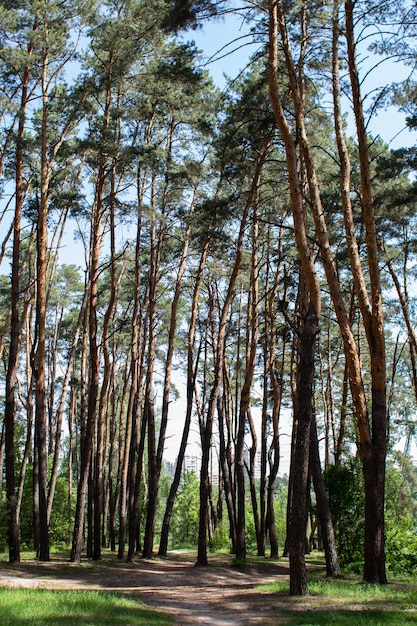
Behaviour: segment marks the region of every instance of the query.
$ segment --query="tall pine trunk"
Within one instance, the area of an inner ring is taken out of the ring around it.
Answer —
[[[21,236],[21,221],[24,195],[23,160],[23,145],[29,89],[30,69],[26,64],[22,77],[21,93],[16,141],[15,164],[15,210],[13,222],[13,236],[11,282],[11,311],[9,355],[6,374],[5,397],[4,429],[5,451],[7,537],[9,552],[9,559],[11,563],[20,561],[20,535],[17,512],[17,506],[15,480],[15,430],[18,358],[21,338],[21,327],[19,311],[20,295],[20,258]],[[28,56],[30,57],[34,45],[30,43],[28,47]]]
[[[326,563],[326,573],[328,577],[338,578],[342,576],[338,558],[334,531],[326,489],[320,463],[319,446],[315,416],[314,414],[311,425],[310,440],[310,468],[316,497],[317,511],[323,540]]]
[[[158,554],[166,557],[168,546],[169,528],[176,496],[181,479],[182,467],[187,445],[191,424],[195,383],[198,362],[198,358],[195,357],[195,339],[199,296],[211,238],[209,228],[205,239],[201,254],[194,287],[191,308],[191,314],[188,331],[187,350],[187,376],[186,395],[187,401],[186,408],[186,412],[181,441],[173,480],[171,485],[166,504],[162,527]]]
[[[376,228],[368,144],[356,57],[356,48],[354,24],[354,3],[350,0],[345,1],[345,19],[349,74],[359,150],[359,163],[363,217],[365,229],[369,291],[368,295],[354,233],[354,225],[348,192],[350,177],[350,170],[340,113],[340,93],[338,67],[338,7],[336,1],[334,9],[333,46],[333,82],[337,143],[342,164],[341,181],[343,208],[352,272],[369,350],[371,377],[371,418],[369,419],[367,407],[361,408],[358,401],[355,406],[360,440],[359,450],[363,465],[365,496],[365,525],[364,580],[368,582],[386,583],[384,524],[385,467],[387,446],[387,408],[385,343],[381,285],[378,250],[378,239]]]
[[[300,168],[297,157],[297,144],[292,132],[280,97],[278,75],[278,32],[280,33],[286,67],[290,81],[294,103],[297,137],[302,138],[304,133],[304,104],[303,47],[301,49],[299,68],[295,68],[286,26],[284,12],[281,2],[272,2],[270,6],[269,31],[269,83],[271,100],[277,122],[285,147],[295,239],[301,264],[299,290],[299,306],[297,312],[299,318],[298,335],[296,341],[298,356],[296,370],[294,396],[294,420],[288,509],[289,513],[287,543],[290,562],[290,594],[295,595],[305,595],[308,591],[305,563],[305,541],[307,517],[308,466],[310,433],[313,405],[313,389],[315,344],[321,310],[320,283],[316,272],[314,255],[311,249],[307,231],[307,216],[300,170],[303,175],[308,165],[304,159]],[[302,23],[303,35],[303,46],[307,40],[304,33],[305,21],[303,12]]]
[[[267,155],[272,137],[269,137],[259,153],[251,187],[241,220],[235,259],[220,317],[218,328],[218,333],[215,357],[213,383],[211,388],[205,421],[201,424],[202,446],[202,456],[200,474],[200,504],[197,565],[208,565],[207,550],[207,531],[209,515],[210,478],[209,467],[213,427],[217,404],[223,378],[224,362],[224,355],[227,319],[235,288],[236,281],[241,264],[243,251],[243,243],[248,214],[258,190],[262,168]]]

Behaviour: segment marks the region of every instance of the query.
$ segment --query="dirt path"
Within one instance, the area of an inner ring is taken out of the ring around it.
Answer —
[[[174,554],[170,559],[139,560],[134,563],[122,563],[109,558],[94,564],[87,562],[78,566],[70,564],[63,559],[56,559],[48,563],[26,562],[16,565],[0,564],[0,587],[33,587],[47,589],[91,589],[116,592],[140,599],[150,606],[173,615],[175,625],[201,624],[207,626],[219,626],[274,625],[286,623],[285,616],[279,619],[276,608],[268,602],[268,594],[255,589],[256,585],[289,578],[286,563],[267,561],[239,568],[231,566],[226,560],[213,559],[208,568],[195,567],[195,561],[189,554]]]

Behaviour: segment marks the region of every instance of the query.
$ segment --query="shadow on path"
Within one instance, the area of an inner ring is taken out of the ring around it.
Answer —
[[[200,624],[207,626],[244,626],[254,624],[274,625],[285,623],[285,618],[278,620],[275,609],[267,602],[271,594],[257,590],[254,586],[288,579],[289,571],[286,561],[259,560],[241,567],[231,566],[231,557],[213,558],[209,567],[195,567],[195,561],[191,554],[173,552],[168,559],[137,560],[133,563],[119,562],[114,556],[109,556],[98,562],[84,561],[79,565],[71,564],[63,558],[56,558],[46,564],[30,561],[14,564],[0,563],[0,587],[30,587],[46,589],[71,589],[75,590],[90,589],[115,592],[143,600],[147,605],[170,614],[177,625]]]

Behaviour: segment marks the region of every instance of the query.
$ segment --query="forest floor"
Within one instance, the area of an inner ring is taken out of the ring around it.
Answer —
[[[279,598],[274,594],[257,588],[257,586],[278,581],[289,581],[288,560],[257,559],[247,565],[233,567],[231,556],[211,556],[209,567],[195,567],[195,554],[175,550],[167,559],[155,558],[151,560],[138,559],[135,563],[121,562],[107,554],[100,562],[82,561],[81,565],[70,564],[66,558],[53,556],[51,562],[41,563],[34,560],[24,560],[18,564],[0,563],[0,587],[25,587],[66,590],[94,590],[112,592],[139,599],[149,606],[171,615],[175,625],[203,624],[207,626],[235,626],[285,624],[288,620],[288,613],[298,609],[293,599],[285,595]],[[312,564],[311,568],[323,567]]]

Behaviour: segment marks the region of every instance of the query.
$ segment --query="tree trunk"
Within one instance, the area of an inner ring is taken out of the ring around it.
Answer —
[[[308,591],[305,561],[309,472],[310,433],[313,416],[313,409],[316,337],[318,330],[318,318],[316,310],[311,303],[308,286],[305,277],[301,270],[299,289],[300,295],[298,299],[299,303],[296,313],[298,318],[296,344],[297,356],[296,383],[293,407],[294,417],[294,433],[293,442],[294,448],[291,460],[291,473],[293,486],[288,531],[288,550],[290,565],[290,595],[305,595]]]
[[[162,241],[163,224],[159,224],[158,234],[156,230],[156,212],[155,179],[152,183],[152,196],[151,203],[152,207],[150,243],[150,251],[148,325],[147,366],[144,395],[144,403],[142,429],[146,426],[148,430],[147,439],[148,465],[148,513],[146,517],[146,522],[142,558],[151,558],[153,554],[153,545],[156,505],[159,485],[157,465],[156,432],[153,381],[155,361],[156,339],[156,309],[157,289],[160,266],[160,257]]]
[[[254,482],[254,459],[256,455],[256,433],[250,418],[250,397],[256,361],[258,333],[258,276],[259,266],[258,262],[259,230],[257,210],[258,198],[258,189],[257,187],[253,200],[252,244],[251,261],[251,270],[247,317],[247,347],[245,375],[240,397],[236,451],[237,518],[236,557],[241,560],[246,560],[245,500],[245,474],[244,445],[246,420],[248,419],[252,436],[252,441],[250,465],[250,479],[253,509],[258,548],[258,553],[262,551],[258,510]]]
[[[98,278],[100,247],[100,229],[101,217],[98,213],[98,207],[96,202],[93,209],[91,233],[89,302],[88,319],[89,349],[89,379],[88,392],[87,419],[81,452],[80,475],[77,492],[77,499],[71,555],[71,562],[80,563],[83,542],[84,512],[88,487],[96,421],[99,375],[99,354],[97,340],[97,310]]]
[[[190,227],[188,225],[184,238],[175,284],[173,297],[170,314],[170,321],[167,353],[165,361],[165,370],[162,403],[160,426],[156,459],[155,492],[158,493],[163,457],[170,399],[170,392],[172,371],[177,323],[178,306],[182,288],[182,282],[187,258],[190,232]],[[153,546],[154,522],[156,513],[157,497],[153,497],[148,503],[147,516],[147,527],[153,536],[148,538],[145,531],[144,545]],[[189,215],[192,215],[197,197],[197,189],[195,189],[190,208]]]
[[[16,505],[17,509],[17,519],[20,520],[20,514],[23,496],[27,467],[33,447],[32,437],[33,433],[34,410],[33,401],[33,371],[31,365],[31,342],[32,340],[31,331],[33,319],[33,308],[31,300],[27,300],[22,313],[22,323],[25,319],[26,327],[26,376],[28,393],[25,402],[22,398],[22,404],[27,415],[26,430],[26,439],[21,464],[18,487],[16,497],[17,501]]]
[[[27,65],[23,72],[22,79],[18,129],[16,138],[15,167],[15,211],[13,223],[13,237],[11,283],[11,313],[9,354],[6,375],[4,426],[5,454],[6,498],[7,528],[7,538],[9,550],[9,563],[20,562],[20,534],[17,513],[17,507],[15,484],[15,432],[17,381],[18,359],[19,354],[21,326],[19,317],[20,289],[20,257],[21,235],[21,220],[24,196],[23,161],[23,144],[29,88],[30,69]],[[28,47],[28,57],[30,58],[34,45],[30,43]]]
[[[46,70],[48,61],[47,57],[44,61],[42,83],[44,96],[42,120],[41,145],[41,185],[40,202],[37,225],[37,273],[36,334],[37,342],[34,360],[35,395],[35,418],[36,442],[38,454],[39,506],[39,517],[40,531],[38,553],[39,561],[49,561],[49,540],[47,506],[47,470],[48,460],[47,437],[47,413],[45,372],[46,368],[46,321],[47,263],[48,238],[47,229],[48,197],[49,177],[47,155],[47,98],[45,94],[46,86]]]
[[[130,386],[126,420],[126,427],[123,445],[124,451],[120,463],[119,536],[119,543],[118,558],[122,560],[124,556],[127,522],[127,516],[129,512],[128,544],[129,544],[127,559],[132,560],[137,548],[137,523],[139,491],[140,483],[135,479],[140,470],[138,463],[138,441],[139,423],[141,408],[141,385],[145,342],[147,338],[144,326],[144,312],[146,305],[146,297],[141,300],[141,264],[142,240],[142,208],[143,198],[140,169],[138,169],[136,177],[137,181],[137,199],[138,205],[135,250],[134,275],[134,294],[131,333],[131,348]],[[118,448],[123,449],[121,440]]]
[[[356,413],[358,422],[360,441],[360,453],[362,458],[365,487],[365,546],[364,579],[368,582],[386,583],[384,532],[385,467],[387,442],[386,369],[385,343],[381,285],[378,252],[378,239],[376,230],[368,145],[360,88],[360,83],[356,61],[356,48],[354,26],[353,1],[345,0],[345,17],[349,72],[358,141],[362,204],[364,221],[370,294],[369,300],[364,294],[364,283],[358,261],[357,246],[350,245],[352,271],[368,344],[371,366],[371,424],[369,424],[366,410],[362,413]],[[352,217],[348,197],[343,205],[348,241],[354,242]],[[336,59],[334,59],[333,81],[335,88],[335,103],[338,98],[337,88],[338,78]],[[341,179],[348,180],[349,166],[347,162]],[[338,147],[343,151],[342,133],[338,133]],[[337,24],[334,26],[334,46],[337,46]],[[339,118],[335,116],[336,130],[340,128]]]
[[[315,342],[321,310],[320,285],[307,233],[306,209],[297,156],[297,148],[280,98],[278,76],[278,27],[280,33],[294,104],[297,133],[300,137],[302,150],[305,132],[304,125],[304,88],[303,63],[301,57],[299,70],[295,69],[285,21],[284,10],[281,1],[270,4],[269,33],[269,81],[271,100],[279,129],[285,146],[295,238],[301,264],[300,281],[299,334],[297,340],[298,356],[294,405],[293,451],[291,461],[289,500],[289,519],[287,538],[290,563],[290,594],[295,595],[305,595],[308,591],[305,564],[305,538],[307,518],[308,459],[311,421],[312,417]],[[318,187],[303,153],[311,200],[315,201]],[[303,47],[307,39],[304,32],[305,23],[303,17]]]
[[[65,410],[66,399],[70,386],[76,353],[80,332],[86,312],[88,299],[88,291],[86,288],[80,310],[78,319],[72,342],[65,374],[59,399],[56,417],[55,442],[53,460],[49,485],[48,498],[48,524],[49,524],[59,467],[61,446],[62,422]],[[74,394],[71,391],[71,403]]]
[[[341,572],[337,552],[333,525],[323,475],[321,469],[316,421],[314,416],[312,420],[310,438],[310,469],[316,496],[317,510],[323,539],[326,562],[326,573],[328,577],[337,578],[341,577]]]
[[[266,530],[269,534],[271,558],[277,558],[279,549],[275,525],[274,500],[275,482],[278,474],[280,458],[279,423],[282,399],[282,389],[286,359],[286,352],[287,340],[285,335],[282,339],[281,354],[278,373],[276,367],[276,351],[277,335],[275,302],[277,294],[283,256],[282,243],[282,227],[280,227],[278,243],[279,258],[273,282],[273,286],[269,294],[265,294],[265,348],[264,352],[265,368],[265,396],[264,404],[267,404],[268,378],[272,389],[272,413],[271,417],[272,427],[272,438],[268,452],[266,448],[266,441],[262,443],[263,448],[262,453],[263,459],[262,464],[266,465],[267,457],[269,464],[269,475],[266,487],[266,517],[265,522]],[[264,498],[264,489],[261,489],[261,497]],[[286,302],[286,293],[282,297]],[[284,212],[282,224],[286,216]],[[266,412],[266,405],[263,411]]]
[[[210,451],[214,419],[221,383],[223,378],[226,325],[230,305],[233,299],[236,280],[241,265],[243,250],[243,242],[248,214],[257,193],[262,168],[267,155],[272,137],[269,137],[259,154],[251,187],[241,220],[235,260],[219,321],[217,342],[215,358],[213,384],[210,394],[205,423],[201,425],[202,435],[202,456],[200,476],[200,505],[197,565],[208,565],[207,552],[207,536],[208,502],[210,485],[209,474]]]
[[[333,34],[333,82],[335,113],[335,125],[341,161],[341,177],[342,201],[346,235],[353,278],[364,325],[371,360],[372,428],[369,419],[360,357],[344,302],[330,243],[325,215],[321,202],[320,189],[316,174],[312,150],[305,127],[303,104],[303,87],[298,81],[287,33],[283,8],[280,1],[271,5],[270,22],[270,84],[276,87],[270,93],[280,127],[286,132],[285,118],[278,94],[276,33],[279,26],[299,132],[300,147],[307,173],[311,206],[320,253],[336,315],[343,339],[345,355],[348,365],[350,384],[360,443],[360,453],[363,461],[365,482],[371,481],[364,489],[371,501],[366,505],[365,540],[371,544],[366,549],[365,576],[366,580],[386,582],[383,574],[385,558],[383,551],[383,511],[374,509],[377,504],[380,508],[384,493],[377,495],[370,466],[377,475],[376,484],[383,487],[385,471],[386,426],[385,355],[383,329],[382,306],[376,237],[365,130],[354,49],[354,37],[352,13],[352,3],[348,0],[345,5],[349,66],[359,146],[362,196],[366,236],[369,280],[371,296],[369,301],[355,238],[349,201],[348,177],[349,167],[341,138],[343,130],[337,108],[339,104],[337,47],[338,25],[334,23]],[[297,246],[300,251],[298,239]]]
[[[219,459],[224,492],[229,522],[229,534],[231,541],[231,552],[236,555],[236,542],[237,532],[235,498],[234,484],[232,478],[232,471],[230,435],[230,429],[228,426],[228,439],[226,444],[225,433],[224,415],[226,411],[230,411],[230,404],[223,400],[219,399],[218,403],[219,429]],[[231,421],[229,416],[228,420]]]
[[[208,229],[200,258],[197,274],[195,282],[191,307],[191,314],[188,331],[187,354],[187,387],[186,394],[187,398],[186,413],[181,441],[174,476],[168,496],[162,526],[158,555],[162,556],[167,556],[169,530],[176,494],[180,483],[182,471],[182,467],[187,445],[191,423],[196,374],[197,370],[198,360],[194,355],[196,328],[199,296],[210,243],[210,229]]]
[[[104,486],[105,474],[105,462],[107,447],[107,419],[109,403],[109,389],[113,370],[110,355],[109,340],[111,319],[115,308],[117,283],[115,264],[116,255],[115,222],[114,212],[115,200],[114,163],[111,174],[110,215],[109,223],[110,229],[110,292],[106,310],[103,319],[101,343],[102,347],[104,364],[98,409],[97,426],[96,430],[97,436],[97,444],[94,465],[94,526],[93,549],[93,560],[101,560],[101,549],[103,541],[104,507],[105,490]]]

